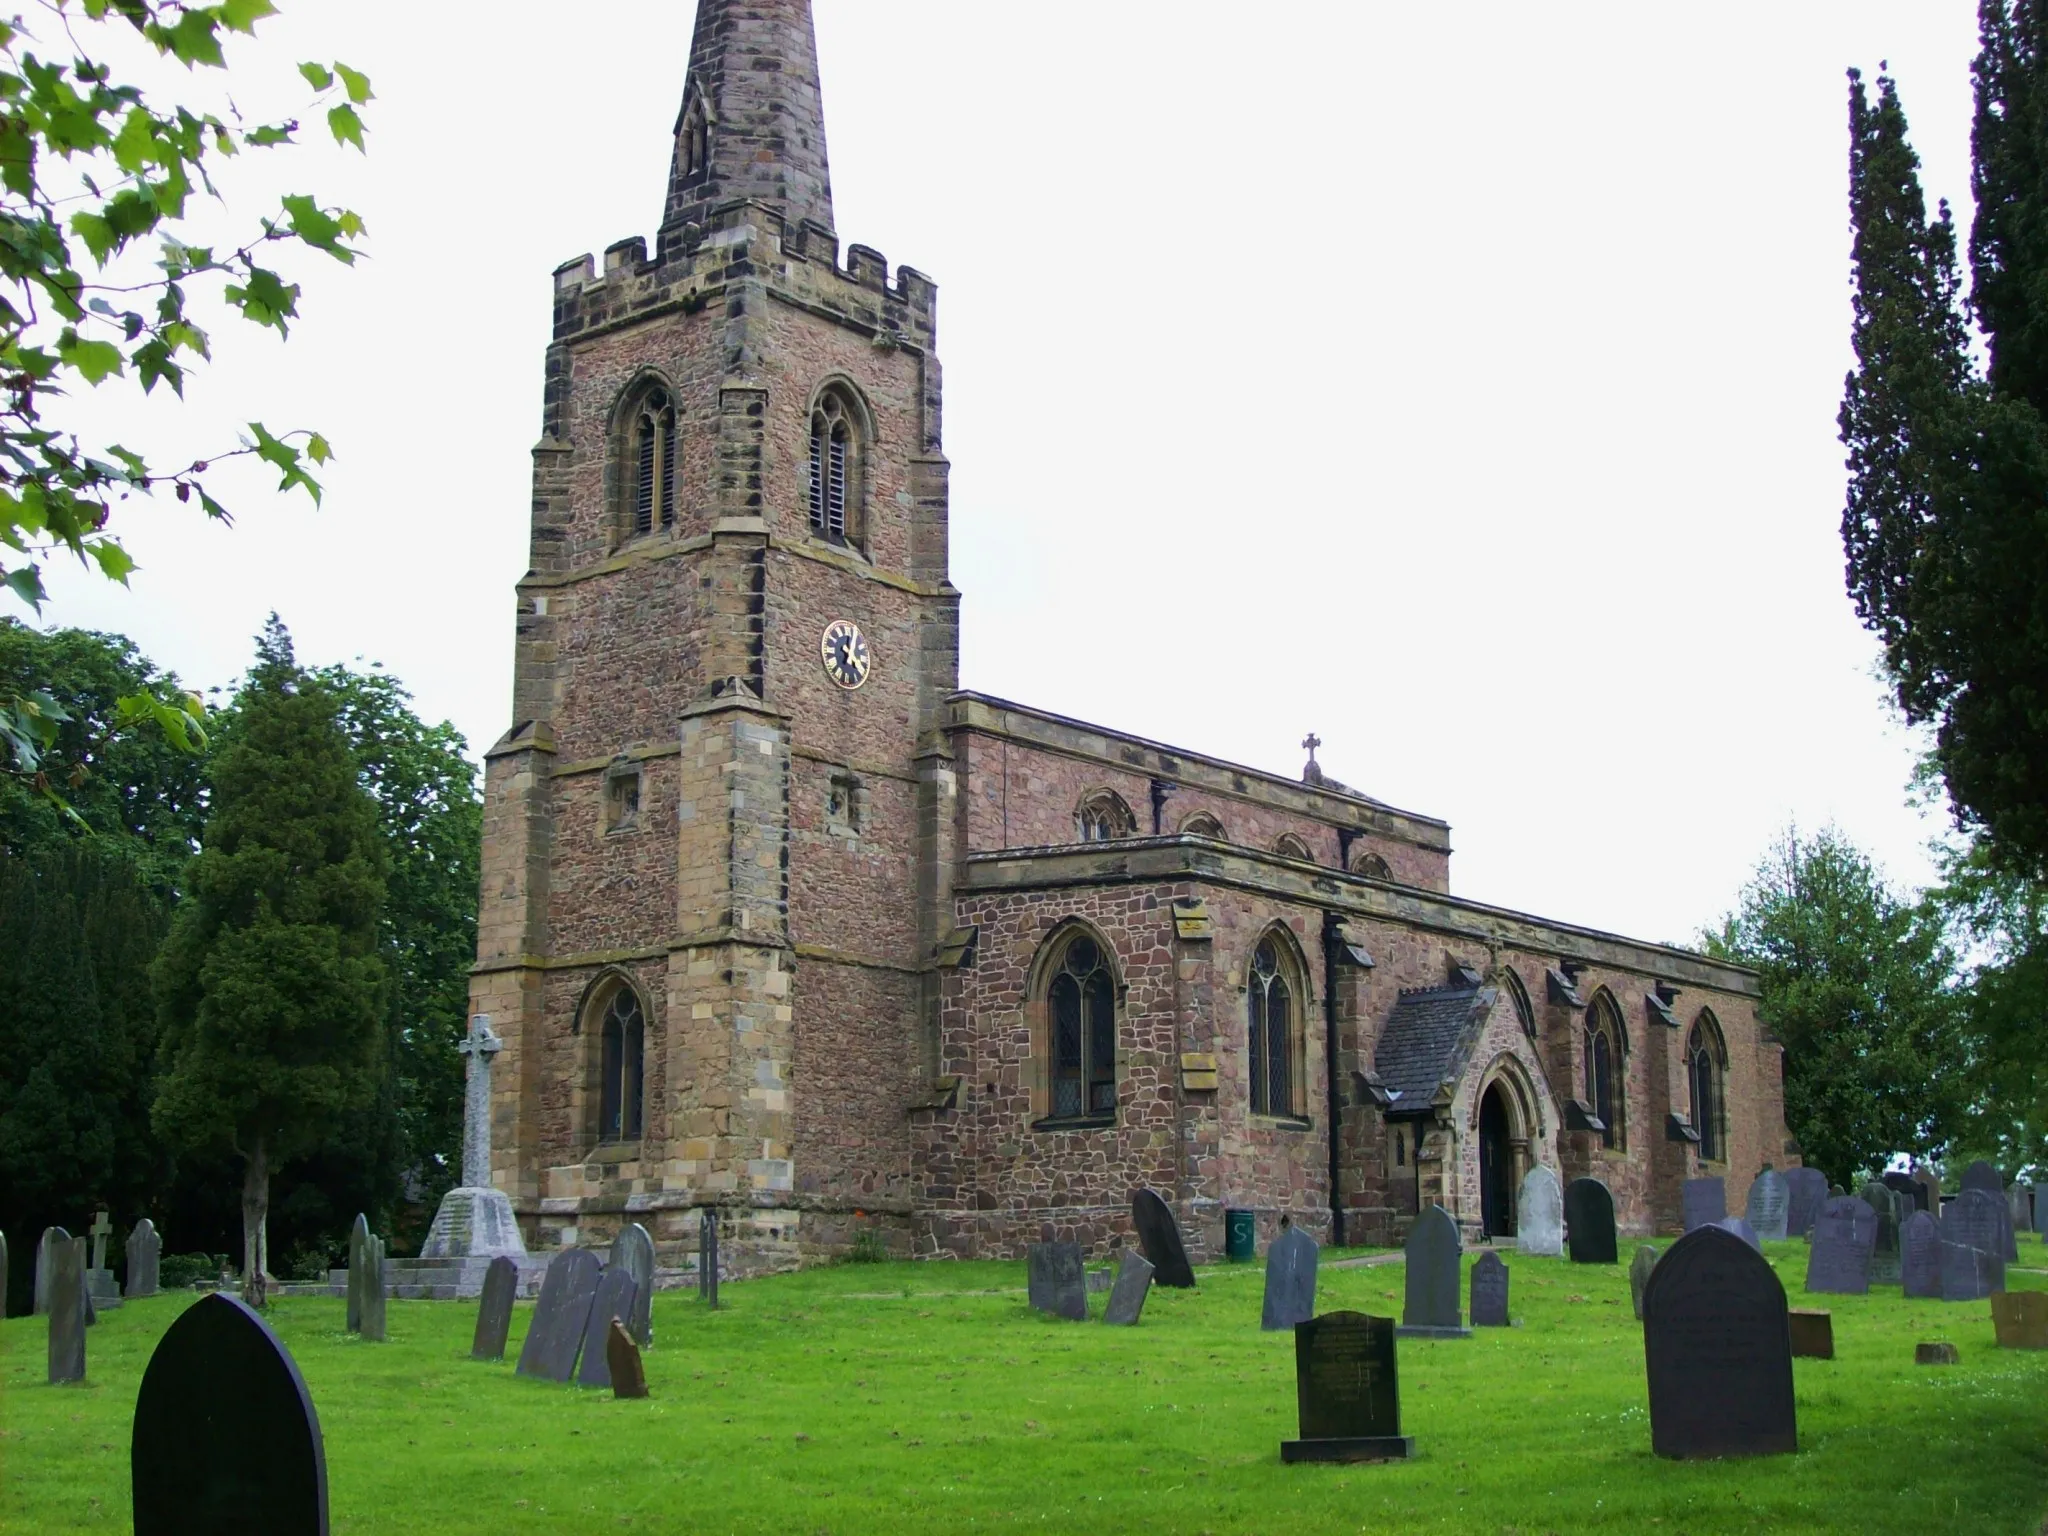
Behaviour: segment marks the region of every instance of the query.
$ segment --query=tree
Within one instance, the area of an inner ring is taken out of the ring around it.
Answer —
[[[1792,829],[1764,856],[1735,913],[1704,939],[1709,952],[1754,967],[1761,973],[1761,1014],[1785,1047],[1785,1115],[1808,1160],[1846,1188],[1858,1175],[1879,1173],[1894,1154],[1938,1152],[1959,1125],[1965,1094],[1961,1007],[1940,913],[1892,894],[1866,856],[1836,830],[1803,839]]]
[[[288,634],[273,616],[258,644],[258,658],[210,769],[212,804],[183,901],[153,971],[167,1064],[151,1117],[160,1134],[184,1150],[231,1149],[242,1162],[244,1288],[253,1305],[264,1299],[270,1181],[273,1166],[318,1147],[346,1115],[370,1101],[381,1075],[388,982],[378,932],[386,876],[375,805],[363,790],[333,695],[297,667]]]

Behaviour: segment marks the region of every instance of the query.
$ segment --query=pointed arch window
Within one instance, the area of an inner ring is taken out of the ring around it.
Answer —
[[[644,1020],[637,995],[630,986],[620,985],[604,1012],[600,1032],[599,1140],[605,1144],[640,1140],[644,1127]]]
[[[1313,862],[1312,856],[1306,844],[1298,837],[1292,834],[1284,834],[1277,840],[1274,851],[1278,856],[1303,862]]]
[[[1051,1115],[1054,1120],[1113,1117],[1116,1109],[1116,1017],[1114,981],[1101,946],[1085,932],[1069,938],[1047,989],[1051,1042]]]
[[[1106,842],[1134,835],[1136,823],[1129,806],[1114,791],[1104,790],[1086,796],[1076,810],[1076,827],[1078,840],[1082,842]]]
[[[1198,812],[1187,819],[1180,828],[1181,834],[1220,841],[1225,840],[1223,827],[1215,816],[1206,812]]]
[[[1275,939],[1269,935],[1255,950],[1250,971],[1248,1024],[1252,1114],[1287,1117],[1296,1114],[1294,1102],[1295,1055],[1294,1040],[1298,1003]]]
[[[694,95],[686,108],[679,134],[678,157],[683,178],[694,181],[708,171],[708,120],[702,97]]]
[[[1373,880],[1390,881],[1392,877],[1390,867],[1384,857],[1370,851],[1361,851],[1353,856],[1351,863],[1351,873]]]
[[[1685,1052],[1690,1103],[1690,1121],[1699,1138],[1698,1155],[1702,1161],[1720,1161],[1725,1155],[1722,1131],[1724,1104],[1723,1078],[1718,1043],[1712,1026],[1704,1017],[1692,1026]]]
[[[838,389],[829,389],[820,398],[813,411],[810,432],[808,492],[809,525],[814,533],[836,543],[858,545],[862,542],[860,491],[860,440],[854,411]]]
[[[1622,1120],[1624,1109],[1621,1081],[1622,1056],[1620,1028],[1611,1003],[1603,995],[1587,1010],[1584,1046],[1585,1101],[1602,1124],[1602,1145],[1609,1149],[1621,1149],[1625,1144]]]
[[[633,535],[642,536],[675,526],[676,483],[679,477],[677,411],[666,389],[656,388],[649,391],[634,414],[630,505]]]

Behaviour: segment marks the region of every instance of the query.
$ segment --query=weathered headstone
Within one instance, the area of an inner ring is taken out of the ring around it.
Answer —
[[[1682,1227],[1687,1233],[1701,1226],[1719,1223],[1726,1215],[1725,1179],[1717,1177],[1686,1180],[1682,1188]]]
[[[2012,1349],[2048,1349],[2048,1292],[2026,1291],[1994,1294],[1989,1299],[1998,1347]]]
[[[2000,1235],[1996,1251],[2005,1262],[2017,1261],[2017,1248],[2002,1175],[1986,1161],[1980,1160],[1972,1163],[1962,1176],[1961,1187],[1963,1192],[1980,1191],[1992,1197],[1999,1213]]]
[[[1644,1332],[1653,1450],[1662,1457],[1692,1459],[1795,1453],[1798,1445],[1786,1293],[1769,1263],[1753,1248],[1719,1227],[1706,1227],[1679,1239],[1656,1265],[1644,1295]]]
[[[472,1349],[472,1359],[500,1362],[504,1357],[518,1281],[518,1268],[514,1259],[501,1255],[491,1260],[484,1279]]]
[[[369,1342],[382,1343],[387,1341],[387,1286],[385,1276],[385,1241],[380,1236],[372,1234],[367,1237],[363,1253],[363,1273],[359,1294],[361,1337]]]
[[[1473,1327],[1509,1327],[1509,1269],[1496,1253],[1489,1251],[1480,1256],[1472,1268],[1470,1282],[1470,1322]]]
[[[1817,1222],[1809,1254],[1805,1290],[1814,1293],[1863,1295],[1868,1293],[1870,1260],[1876,1232],[1876,1215],[1864,1200],[1844,1195],[1829,1200]]]
[[[1932,1216],[1923,1211],[1916,1211],[1907,1221],[1901,1231],[1901,1279],[1905,1297],[1912,1299],[1940,1299],[1942,1295],[1941,1239],[1938,1225]]]
[[[346,1330],[352,1334],[361,1330],[363,1279],[366,1273],[366,1253],[370,1235],[366,1216],[360,1212],[352,1224],[349,1236],[347,1253],[348,1271],[345,1318]]]
[[[1176,1218],[1164,1199],[1150,1188],[1139,1188],[1132,1195],[1132,1214],[1141,1252],[1154,1269],[1154,1283],[1173,1288],[1195,1288],[1196,1281]]]
[[[161,1241],[151,1220],[145,1217],[131,1230],[126,1243],[126,1280],[125,1295],[131,1299],[157,1295],[159,1288]]]
[[[1788,1190],[1787,1236],[1802,1238],[1810,1237],[1814,1225],[1828,1198],[1828,1186],[1824,1175],[1815,1169],[1801,1167],[1788,1170],[1784,1175]]]
[[[1082,1250],[1077,1242],[1033,1243],[1028,1250],[1027,1299],[1033,1309],[1073,1321],[1086,1321],[1088,1317]]]
[[[652,1344],[651,1305],[654,1288],[656,1256],[653,1240],[645,1227],[638,1223],[627,1223],[612,1244],[608,1269],[622,1269],[633,1278],[635,1288],[631,1314],[622,1319],[635,1342],[643,1348]]]
[[[2008,1206],[2014,1234],[2030,1233],[2034,1230],[2032,1192],[2031,1185],[2015,1183],[2007,1191]]]
[[[1155,1266],[1141,1252],[1126,1248],[1123,1252],[1113,1287],[1110,1291],[1103,1318],[1104,1324],[1130,1326],[1138,1324],[1151,1285],[1155,1278]]]
[[[1949,1301],[1980,1300],[2005,1289],[2003,1245],[2006,1237],[2007,1213],[2002,1199],[1979,1188],[1967,1187],[1947,1205],[1941,1225],[1943,1299]]]
[[[1787,1238],[1790,1209],[1790,1188],[1785,1176],[1774,1169],[1766,1168],[1752,1182],[1748,1194],[1745,1218],[1759,1239],[1766,1241],[1783,1241]]]
[[[631,1273],[621,1267],[607,1267],[602,1275],[587,1320],[577,1379],[579,1386],[602,1388],[612,1386],[607,1341],[613,1321],[623,1322],[631,1314],[635,1299],[636,1283]]]
[[[1413,1453],[1413,1438],[1401,1436],[1394,1323],[1389,1319],[1342,1311],[1300,1322],[1295,1328],[1300,1439],[1282,1443],[1282,1462],[1353,1462],[1404,1459]]]
[[[1638,1246],[1630,1267],[1630,1281],[1634,1313],[1639,1321],[1643,1315],[1643,1296],[1650,1276],[1658,1261],[1658,1249],[1648,1245]]]
[[[67,1229],[55,1226],[45,1228],[37,1244],[33,1293],[33,1315],[46,1315],[50,1309],[50,1283],[54,1249],[58,1243],[71,1241]]]
[[[700,1298],[713,1310],[719,1308],[718,1291],[720,1276],[719,1232],[716,1208],[705,1207],[700,1214],[699,1275]]]
[[[2048,1182],[2035,1182],[2030,1186],[2032,1198],[2032,1209],[2034,1213],[2034,1229],[2048,1235]]]
[[[1516,1209],[1517,1242],[1520,1252],[1533,1256],[1560,1256],[1564,1250],[1563,1195],[1557,1175],[1543,1164],[1534,1164],[1523,1180]]]
[[[86,1278],[86,1242],[85,1238],[59,1240],[50,1245],[48,1337],[48,1380],[52,1385],[84,1381],[86,1372],[86,1308],[88,1301]]]
[[[1565,1192],[1564,1210],[1570,1260],[1574,1263],[1614,1264],[1618,1262],[1615,1215],[1611,1192],[1603,1182],[1588,1176],[1573,1180]]]
[[[1758,1235],[1746,1219],[1742,1217],[1730,1216],[1712,1224],[1738,1237],[1754,1249],[1761,1252],[1761,1244]]]
[[[1320,1247],[1304,1230],[1290,1226],[1271,1244],[1268,1250],[1261,1327],[1265,1332],[1290,1329],[1313,1318]]]
[[[1086,1269],[1085,1276],[1087,1294],[1091,1295],[1108,1293],[1114,1288],[1115,1272],[1107,1268]]]
[[[1876,1221],[1869,1278],[1871,1284],[1901,1284],[1899,1241],[1899,1202],[1901,1198],[1889,1185],[1880,1181],[1869,1181],[1858,1194],[1873,1210]]]
[[[1456,1223],[1441,1206],[1433,1205],[1421,1213],[1409,1231],[1405,1247],[1405,1303],[1402,1323],[1396,1330],[1397,1336],[1433,1338],[1469,1338],[1470,1330],[1464,1326],[1461,1308],[1462,1245]]]
[[[621,1321],[613,1321],[607,1325],[605,1348],[609,1381],[616,1399],[644,1399],[649,1395],[640,1347]]]
[[[593,1251],[568,1248],[550,1259],[516,1369],[517,1374],[564,1383],[572,1379],[602,1271],[602,1263]]]
[[[1959,1352],[1952,1342],[1922,1342],[1915,1345],[1915,1363],[1919,1365],[1951,1365],[1959,1363]]]
[[[263,1532],[267,1536],[327,1536],[328,1518],[324,1451],[317,1416],[295,1361],[262,1319],[237,1299],[214,1293],[183,1311],[160,1340],[145,1371],[136,1401],[131,1442],[132,1525],[136,1536],[187,1536],[196,1532]]]
[[[1914,1171],[1914,1179],[1920,1190],[1921,1207],[1939,1223],[1942,1213],[1941,1182],[1932,1169],[1922,1166]]]
[[[1831,1313],[1827,1311],[1794,1309],[1789,1312],[1789,1332],[1793,1357],[1833,1360],[1834,1356]]]
[[[1901,1170],[1890,1170],[1882,1174],[1880,1182],[1896,1193],[1905,1194],[1909,1199],[1917,1201],[1918,1189],[1911,1174]]]

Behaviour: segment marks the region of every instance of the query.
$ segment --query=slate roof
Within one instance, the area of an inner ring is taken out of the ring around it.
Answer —
[[[1392,1099],[1391,1114],[1425,1110],[1441,1085],[1459,1074],[1498,996],[1495,987],[1455,987],[1403,991],[1378,1037],[1373,1069]]]

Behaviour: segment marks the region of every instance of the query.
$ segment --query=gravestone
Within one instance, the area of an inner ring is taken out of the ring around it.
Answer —
[[[360,1212],[351,1226],[348,1244],[348,1274],[345,1321],[346,1330],[351,1333],[360,1332],[362,1311],[362,1280],[365,1273],[365,1256],[370,1235],[366,1216]]]
[[[1915,1183],[1919,1186],[1921,1207],[1938,1222],[1942,1214],[1941,1185],[1939,1179],[1931,1169],[1923,1167],[1914,1172]]]
[[[63,1239],[51,1244],[49,1275],[50,1299],[48,1318],[48,1380],[52,1385],[84,1381],[86,1372],[86,1307],[88,1303],[86,1239]]]
[[[1073,1321],[1087,1321],[1088,1315],[1081,1245],[1073,1242],[1032,1243],[1028,1253],[1028,1303],[1033,1309]]]
[[[1959,1363],[1959,1352],[1954,1344],[1949,1342],[1923,1342],[1915,1345],[1915,1363],[1919,1365],[1951,1365]]]
[[[1787,1238],[1790,1209],[1790,1188],[1785,1176],[1773,1169],[1767,1168],[1758,1175],[1749,1188],[1745,1217],[1759,1239],[1767,1241],[1783,1241]]]
[[[643,1399],[649,1396],[640,1347],[622,1322],[614,1321],[607,1325],[605,1348],[609,1381],[616,1399]]]
[[[517,1263],[509,1257],[502,1255],[491,1260],[484,1279],[472,1349],[472,1359],[500,1362],[504,1356],[518,1281]]]
[[[2032,1186],[2015,1183],[2007,1191],[2008,1207],[2014,1233],[2030,1233],[2034,1230],[2033,1217]]]
[[[1817,1222],[1810,1251],[1804,1289],[1812,1293],[1864,1295],[1868,1293],[1870,1259],[1875,1238],[1876,1216],[1868,1204],[1859,1198],[1844,1196],[1830,1199]]]
[[[150,1218],[142,1218],[131,1231],[126,1243],[126,1296],[131,1299],[156,1295],[159,1289],[161,1241]]]
[[[2004,1292],[2003,1261],[1998,1255],[1944,1238],[1941,1245],[1941,1292],[1943,1301],[1956,1302],[1980,1300]]]
[[[1827,1311],[1792,1309],[1788,1318],[1792,1354],[1794,1358],[1812,1358],[1832,1360],[1834,1356],[1831,1313]]]
[[[1640,1321],[1643,1315],[1643,1299],[1646,1286],[1659,1258],[1658,1250],[1648,1245],[1638,1246],[1630,1267],[1630,1281],[1635,1317]]]
[[[113,1230],[108,1211],[101,1210],[96,1213],[88,1232],[91,1239],[91,1258],[86,1274],[88,1292],[96,1310],[117,1310],[123,1304],[119,1287],[112,1272],[106,1265],[107,1241]]]
[[[1299,1439],[1282,1443],[1282,1462],[1354,1462],[1405,1459],[1413,1453],[1413,1438],[1401,1436],[1396,1351],[1393,1320],[1342,1310],[1302,1322],[1295,1327]]]
[[[2032,1195],[2032,1208],[2035,1214],[2035,1228],[2048,1234],[2048,1182],[2036,1182],[2030,1186]]]
[[[1603,1182],[1589,1177],[1576,1178],[1566,1190],[1564,1205],[1567,1239],[1571,1263],[1613,1264],[1618,1262],[1616,1228],[1612,1194]]]
[[[1784,1176],[1788,1190],[1787,1233],[1789,1237],[1808,1238],[1829,1195],[1826,1177],[1815,1169],[1802,1167],[1788,1170]]]
[[[1950,1301],[1978,1300],[2005,1290],[2003,1246],[2008,1216],[2003,1200],[1979,1188],[1967,1187],[1947,1205],[1941,1225],[1943,1280],[1943,1299]]]
[[[71,1240],[67,1230],[57,1225],[45,1228],[37,1245],[33,1297],[33,1315],[46,1315],[50,1309],[50,1281],[54,1250],[57,1244]]]
[[[718,1309],[718,1290],[720,1275],[719,1233],[716,1209],[705,1207],[700,1216],[699,1287],[701,1299],[713,1310]]]
[[[2048,1349],[2048,1292],[2028,1291],[1994,1294],[1989,1299],[1998,1347],[2012,1349]]]
[[[1141,1252],[1153,1267],[1155,1283],[1174,1288],[1195,1288],[1196,1282],[1176,1218],[1162,1197],[1149,1188],[1140,1188],[1132,1194],[1132,1214]]]
[[[1469,1314],[1472,1327],[1509,1327],[1509,1269],[1495,1252],[1489,1251],[1480,1256],[1471,1270]]]
[[[1657,1264],[1645,1292],[1643,1326],[1654,1453],[1673,1459],[1696,1459],[1796,1453],[1797,1440],[1791,1347],[1786,1294],[1770,1264],[1748,1245],[1719,1227],[1705,1227],[1678,1240]]]
[[[1682,1225],[1686,1233],[1701,1226],[1719,1223],[1726,1215],[1725,1180],[1717,1177],[1686,1180],[1682,1188]]]
[[[1897,1285],[1901,1283],[1899,1240],[1900,1215],[1898,1205],[1900,1197],[1889,1185],[1879,1181],[1870,1181],[1863,1186],[1859,1195],[1875,1214],[1876,1224],[1869,1277],[1871,1284]]]
[[[1745,1218],[1731,1216],[1711,1224],[1738,1237],[1754,1249],[1761,1253],[1761,1244],[1758,1235]]]
[[[135,1407],[131,1443],[131,1483],[134,1536],[188,1536],[197,1532],[263,1532],[267,1536],[327,1536],[328,1517],[324,1451],[317,1416],[295,1361],[263,1320],[236,1298],[213,1293],[182,1312],[159,1341],[144,1374]]]
[[[1901,1231],[1901,1278],[1904,1294],[1908,1299],[1940,1299],[1942,1295],[1942,1265],[1939,1227],[1934,1218],[1924,1211],[1917,1211],[1907,1221]]]
[[[1560,1256],[1564,1250],[1563,1195],[1557,1176],[1546,1166],[1535,1163],[1523,1180],[1516,1209],[1517,1242],[1520,1252],[1533,1256]]]
[[[1106,1268],[1087,1270],[1085,1276],[1087,1294],[1092,1295],[1109,1292],[1113,1287],[1116,1272]]]
[[[636,1344],[644,1348],[651,1345],[651,1302],[654,1288],[656,1257],[653,1239],[640,1223],[628,1223],[612,1244],[608,1269],[620,1269],[632,1277],[635,1287],[631,1314],[622,1319]]]
[[[1886,1187],[1911,1199],[1917,1199],[1918,1188],[1911,1174],[1900,1170],[1892,1170],[1884,1173],[1880,1180]]]
[[[609,1365],[608,1335],[614,1321],[622,1323],[632,1314],[637,1283],[624,1267],[608,1267],[603,1272],[587,1319],[577,1379],[579,1386],[605,1388],[612,1386]]]
[[[1396,1330],[1397,1337],[1462,1338],[1471,1336],[1463,1322],[1460,1291],[1462,1246],[1455,1221],[1440,1206],[1432,1205],[1412,1224],[1405,1246],[1405,1303],[1402,1323]]]
[[[385,1243],[381,1237],[372,1234],[367,1237],[363,1251],[363,1275],[359,1286],[360,1336],[368,1342],[382,1343],[387,1341],[387,1288],[384,1269]]]
[[[1268,1249],[1261,1327],[1264,1332],[1290,1329],[1313,1318],[1320,1247],[1304,1230],[1289,1226]]]
[[[1155,1277],[1155,1266],[1140,1252],[1126,1248],[1123,1252],[1114,1284],[1110,1292],[1103,1319],[1106,1324],[1128,1326],[1137,1325]]]
[[[601,1262],[593,1251],[582,1249],[561,1250],[549,1262],[516,1369],[517,1374],[563,1383],[572,1379],[602,1272]]]
[[[2000,1235],[1996,1252],[2007,1262],[2017,1261],[2017,1248],[2002,1175],[1986,1161],[1980,1160],[1971,1164],[1962,1177],[1961,1186],[1963,1192],[1980,1191],[1993,1198],[1999,1213]]]

